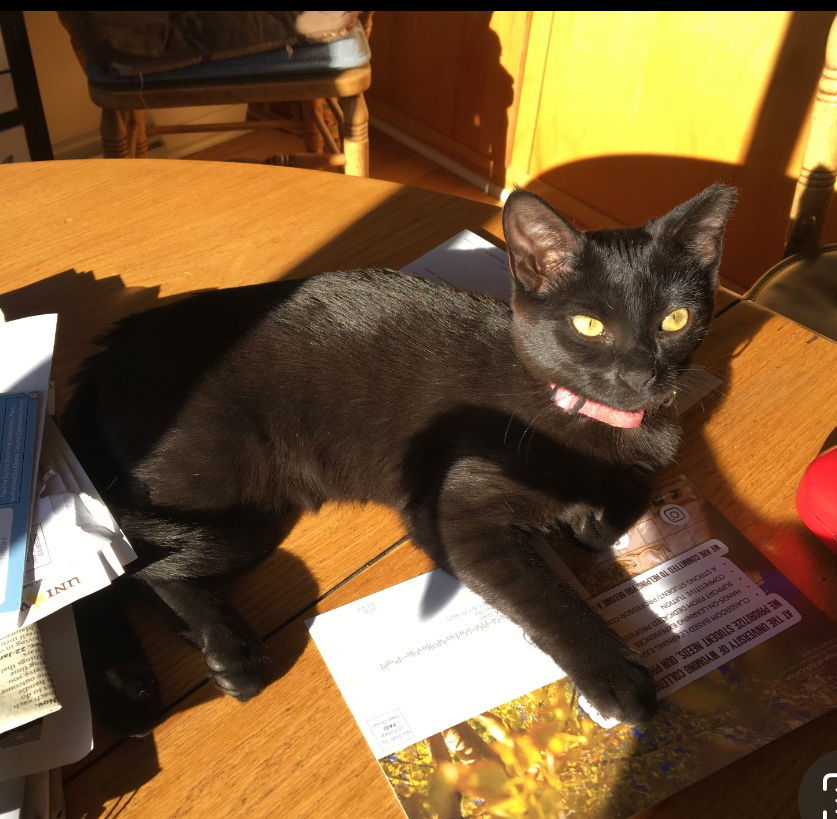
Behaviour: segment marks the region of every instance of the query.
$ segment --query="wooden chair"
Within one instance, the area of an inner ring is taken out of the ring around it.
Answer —
[[[370,54],[366,35],[371,27],[371,12],[362,12],[360,22],[347,37],[331,42],[295,47],[292,52],[283,50],[203,63],[185,68],[129,78],[113,77],[85,62],[90,98],[102,109],[101,132],[104,156],[114,158],[142,157],[146,155],[149,136],[159,134],[282,128],[287,124],[282,120],[248,120],[244,122],[164,126],[146,126],[145,109],[242,103],[302,102],[306,152],[277,156],[270,160],[275,164],[305,167],[342,166],[347,174],[368,177],[368,114],[364,94],[371,82]],[[329,106],[338,124],[339,138],[335,140],[322,115],[324,104]]]
[[[819,334],[837,341],[837,244],[820,246],[822,231],[837,176],[837,17],[829,32],[824,65],[818,87],[802,162],[791,210],[788,236],[782,261],[769,270],[750,288],[745,297],[789,318]]]

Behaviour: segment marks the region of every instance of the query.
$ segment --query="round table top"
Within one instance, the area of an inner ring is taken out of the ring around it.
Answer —
[[[54,371],[60,405],[69,390],[69,378],[89,351],[93,337],[117,317],[187,291],[245,284],[361,266],[401,267],[465,228],[501,239],[498,207],[381,181],[276,166],[172,160],[83,160],[0,166],[0,307],[8,319],[45,312],[59,312]],[[239,811],[244,804],[257,815],[282,815],[293,804],[301,815],[400,815],[400,811],[315,650],[309,644],[287,675],[245,706],[211,694],[200,659],[151,622],[144,632],[171,714],[146,743],[120,743],[102,736],[96,754],[67,775],[68,815],[95,815],[103,807],[136,816]],[[804,469],[837,422],[837,346],[750,303],[737,303],[724,310],[698,355],[698,363],[722,377],[725,386],[684,415],[686,437],[677,468],[821,608],[836,617],[837,559],[802,528],[794,509],[794,492]],[[320,514],[303,517],[277,552],[257,570],[230,585],[229,596],[282,657],[289,644],[305,643],[301,612],[345,602],[426,570],[429,561],[405,542],[402,524],[389,509],[328,505]],[[757,804],[774,816],[792,808],[799,779],[813,760],[832,747],[837,721],[832,712],[666,800],[646,816],[745,815]]]
[[[92,270],[98,278],[121,275],[129,285],[161,285],[163,295],[198,286],[221,286],[291,275],[300,276],[337,267],[364,265],[398,266],[464,227],[488,226],[499,237],[499,209],[483,203],[383,181],[308,170],[246,163],[143,159],[120,163],[113,160],[79,160],[12,164],[0,166],[0,200],[5,216],[0,230],[5,250],[0,269],[4,282],[39,280],[62,269]]]
[[[55,367],[59,408],[65,399],[67,378],[89,351],[89,341],[116,318],[186,291],[234,286],[354,267],[400,267],[465,228],[500,239],[500,208],[470,200],[388,182],[317,171],[245,163],[144,159],[125,161],[107,159],[0,165],[0,207],[5,215],[0,228],[3,253],[0,262],[0,305],[9,319],[36,312],[61,312]]]

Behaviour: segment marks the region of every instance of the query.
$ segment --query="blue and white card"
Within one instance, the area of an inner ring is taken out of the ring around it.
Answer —
[[[35,455],[38,421],[39,398],[37,393],[0,394],[0,597],[0,616],[18,612],[20,607],[34,487]]]
[[[0,601],[0,635],[17,628],[22,595],[29,529],[46,412],[57,319],[55,314],[34,316],[5,322],[0,314],[0,467]]]

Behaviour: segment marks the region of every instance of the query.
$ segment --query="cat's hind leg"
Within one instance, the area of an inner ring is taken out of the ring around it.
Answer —
[[[139,556],[136,562],[127,566],[130,576],[75,604],[77,622],[93,708],[99,721],[121,734],[140,736],[148,732],[160,716],[160,699],[156,679],[121,605],[132,589],[138,590],[164,614],[179,635],[202,651],[212,681],[223,691],[244,701],[262,690],[268,678],[268,657],[258,636],[229,602],[205,586],[206,579],[246,568],[271,553],[295,518],[292,513],[281,517],[237,510],[212,517],[205,515],[176,516],[158,512],[151,514],[121,511],[117,514],[121,525]]]
[[[141,737],[149,732],[160,715],[161,705],[158,683],[134,629],[122,606],[126,587],[131,581],[127,578],[73,603],[73,607],[90,699],[98,721],[120,735]]]
[[[180,637],[201,651],[212,683],[222,691],[241,701],[246,701],[260,692],[268,681],[269,659],[261,639],[231,604],[196,580],[179,578],[165,579],[141,571],[138,578],[142,580],[151,601],[163,614]]]
[[[288,517],[248,510],[235,509],[214,515],[198,514],[192,516],[159,514],[123,518],[126,533],[133,542],[139,542],[145,564],[132,575],[143,584],[150,602],[158,607],[179,636],[200,650],[208,667],[210,678],[218,688],[243,702],[261,691],[268,679],[268,657],[260,638],[232,605],[206,585],[207,579],[249,567],[273,550],[287,529]]]

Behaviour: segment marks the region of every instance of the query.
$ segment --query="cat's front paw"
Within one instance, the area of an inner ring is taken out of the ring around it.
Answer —
[[[572,536],[578,546],[587,551],[597,552],[609,548],[618,541],[624,530],[617,529],[604,519],[604,510],[589,511],[577,515],[570,525]]]
[[[206,635],[202,652],[209,671],[211,680],[219,689],[243,702],[261,692],[267,682],[269,659],[263,644],[255,634],[232,628],[217,628]]]
[[[623,722],[634,724],[648,721],[655,713],[657,704],[655,682],[648,669],[638,661],[628,657],[617,655],[583,670],[577,670],[571,675],[574,682],[582,694],[599,713],[606,717],[611,717]]]

